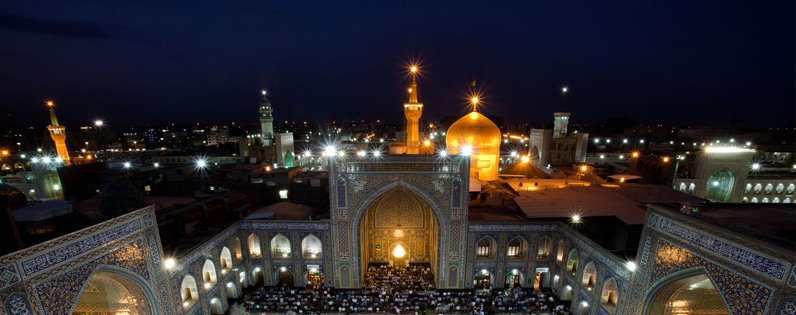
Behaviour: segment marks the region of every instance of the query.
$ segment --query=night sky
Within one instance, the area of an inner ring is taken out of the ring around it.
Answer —
[[[20,125],[45,125],[48,121],[43,104],[48,97],[55,100],[61,122],[74,128],[102,117],[107,124],[256,122],[260,89],[268,89],[277,120],[318,121],[330,116],[400,122],[407,83],[406,63],[419,59],[421,72],[420,93],[425,106],[424,118],[432,120],[465,113],[469,84],[474,78],[483,94],[485,114],[505,116],[506,122],[552,122],[552,112],[561,107],[560,87],[569,86],[566,104],[574,122],[600,123],[609,117],[626,114],[648,124],[726,126],[731,114],[743,119],[742,127],[792,127],[796,118],[796,30],[794,1],[527,1],[449,1],[327,1],[212,1],[4,1],[0,2],[0,108],[8,107]],[[3,118],[0,128],[8,126]]]

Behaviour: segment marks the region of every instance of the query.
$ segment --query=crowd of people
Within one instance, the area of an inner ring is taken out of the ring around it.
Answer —
[[[434,290],[433,280],[434,276],[429,266],[419,265],[413,265],[403,268],[396,268],[385,265],[371,265],[368,269],[363,284],[363,290],[367,292],[380,292],[381,294],[394,293],[410,293],[428,291]]]
[[[404,314],[454,313],[482,315],[500,313],[549,314],[569,314],[567,308],[548,291],[543,292],[522,288],[494,290],[435,290],[433,283],[433,273],[428,266],[414,266],[402,268],[396,268],[384,266],[370,266],[365,277],[362,290],[338,290],[333,288],[321,287],[315,290],[292,288],[287,286],[264,288],[249,292],[244,296],[246,311],[253,312],[311,314],[328,313],[375,313]]]

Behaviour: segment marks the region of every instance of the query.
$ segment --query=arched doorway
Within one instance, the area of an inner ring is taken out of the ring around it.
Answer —
[[[616,307],[618,303],[618,288],[615,279],[611,278],[604,282],[603,288],[601,292],[601,296],[600,300],[601,306],[607,310],[610,314],[614,314]]]
[[[409,265],[409,254],[410,250],[408,246],[402,242],[398,241],[393,243],[390,248],[388,252],[388,265],[395,267],[405,267]]]
[[[728,169],[722,169],[712,174],[708,180],[706,190],[705,198],[712,201],[719,202],[728,202],[733,189],[734,181],[734,177]]]
[[[716,288],[710,278],[704,272],[696,275],[688,276],[663,283],[653,290],[652,296],[648,301],[645,307],[646,314],[716,314],[718,315],[729,314],[728,309],[721,296],[721,294]]]
[[[307,282],[306,289],[312,290],[316,290],[324,285],[324,281],[323,274],[320,270],[313,268],[307,271],[306,278]]]
[[[210,314],[222,314],[224,313],[223,308],[223,306],[221,302],[218,298],[212,298],[210,302]]]
[[[567,273],[568,272],[574,276],[577,272],[578,264],[578,254],[576,249],[572,249],[569,254],[566,266]]]
[[[474,281],[474,289],[479,290],[488,289],[491,287],[492,283],[492,275],[486,270],[482,270],[475,276]]]
[[[360,251],[363,275],[370,264],[381,265],[387,264],[398,267],[418,264],[430,266],[436,276],[437,242],[438,225],[430,207],[427,203],[407,190],[400,188],[388,191],[370,205],[363,216],[359,235],[361,244]]]
[[[90,277],[83,287],[72,308],[71,314],[127,314],[131,315],[146,314],[156,314],[157,310],[151,298],[151,292],[140,285],[141,282],[131,276],[125,275],[123,271],[109,270],[100,270]]]
[[[514,270],[510,272],[506,275],[504,286],[505,284],[505,288],[521,288],[523,279],[522,272],[521,274],[518,270]]]
[[[536,270],[533,286],[534,287],[534,291],[537,291],[541,292],[548,280],[549,274],[549,269],[545,268],[541,268]]]
[[[264,276],[261,269],[258,266],[253,272],[252,274],[255,287],[261,287],[265,285]]]
[[[294,285],[294,279],[293,275],[291,271],[284,267],[281,267],[277,273],[277,286],[284,286],[293,287]]]
[[[228,299],[237,299],[239,296],[237,292],[238,291],[237,288],[233,282],[228,282],[225,287],[226,287],[226,295]]]

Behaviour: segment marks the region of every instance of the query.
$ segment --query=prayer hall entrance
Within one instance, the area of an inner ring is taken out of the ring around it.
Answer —
[[[322,273],[317,269],[313,268],[308,271],[306,276],[307,282],[306,289],[311,290],[316,290],[324,285],[324,278]]]
[[[117,272],[110,272],[98,271],[87,282],[80,293],[72,309],[71,314],[126,314],[130,315],[145,314],[153,314],[152,307],[150,300],[140,285],[130,277],[122,275]]]
[[[646,308],[646,314],[704,314],[719,315],[730,314],[726,305],[724,302],[720,293],[716,288],[711,280],[705,273],[697,275],[666,282],[658,286],[653,292],[657,292],[651,300]]]
[[[437,223],[427,203],[405,189],[397,188],[387,192],[369,206],[362,220],[360,235],[361,244],[362,274],[368,274],[368,266],[383,266],[406,269],[411,266],[422,265],[429,266],[428,270],[431,274],[433,284],[433,277],[437,262]]]

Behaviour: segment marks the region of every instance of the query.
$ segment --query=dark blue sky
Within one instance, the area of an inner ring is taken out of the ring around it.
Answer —
[[[574,122],[594,123],[625,113],[645,123],[686,125],[724,125],[732,113],[745,120],[740,126],[793,126],[796,119],[796,30],[794,1],[517,1],[449,2],[427,1],[267,1],[198,3],[194,1],[5,1],[0,2],[0,105],[8,106],[20,124],[46,124],[42,100],[55,98],[62,122],[72,126],[83,125],[100,116],[112,125],[171,122],[255,122],[260,88],[269,90],[277,120],[319,120],[332,115],[401,122],[406,80],[404,64],[411,59],[421,59],[422,76],[420,91],[427,120],[465,113],[468,82],[476,78],[484,94],[484,113],[504,116],[507,122],[550,122],[553,111],[560,107],[560,88],[566,84],[571,89],[566,103]]]

